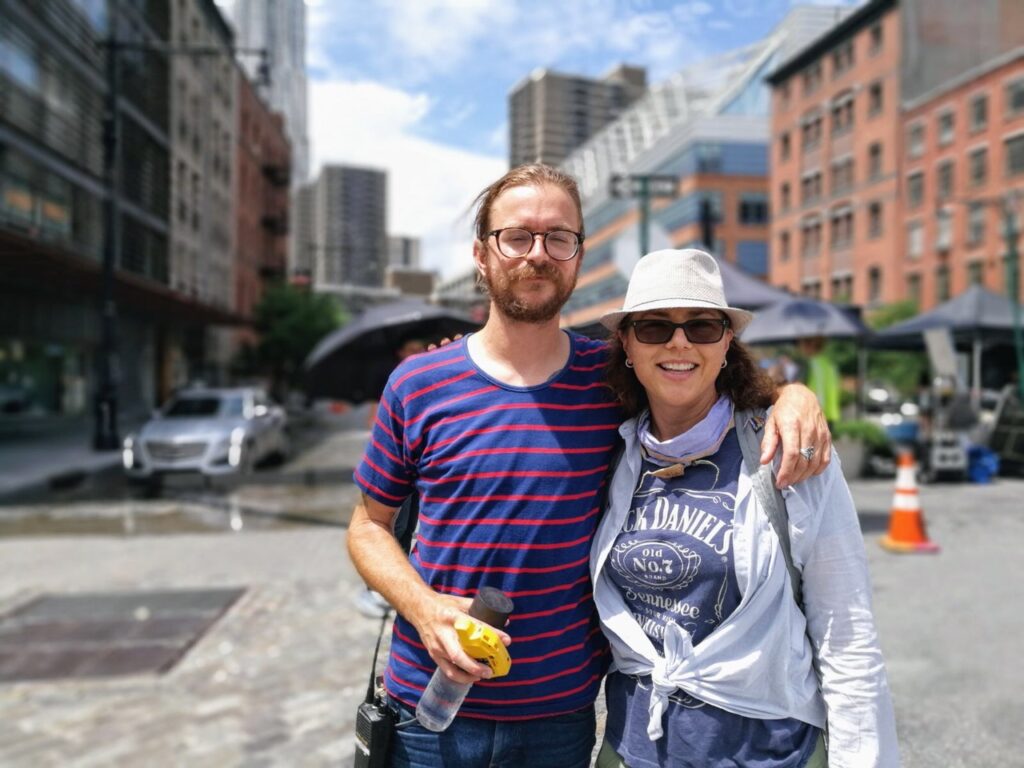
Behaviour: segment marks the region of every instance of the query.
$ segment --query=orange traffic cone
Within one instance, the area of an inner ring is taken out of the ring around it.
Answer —
[[[904,451],[898,456],[896,483],[888,533],[880,541],[881,545],[891,551],[902,553],[918,552],[935,553],[939,551],[939,546],[928,539],[925,527],[916,481],[916,463],[911,451]]]

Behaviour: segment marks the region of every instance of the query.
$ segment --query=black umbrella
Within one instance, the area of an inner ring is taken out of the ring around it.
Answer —
[[[354,403],[378,399],[383,391],[388,377],[398,361],[395,353],[405,340],[418,339],[428,343],[436,342],[443,338],[476,330],[481,325],[460,312],[412,299],[405,299],[370,308],[348,324],[323,338],[307,357],[304,364],[306,392],[308,396],[346,400]]]
[[[793,295],[784,290],[768,284],[734,264],[716,257],[722,278],[725,296],[729,306],[752,310],[756,310],[769,305],[794,299]]]
[[[803,338],[823,337],[828,338],[858,338],[869,334],[867,326],[850,310],[828,302],[805,298],[791,298],[772,305],[756,313],[754,318],[741,335],[741,340],[749,344],[787,343]]]

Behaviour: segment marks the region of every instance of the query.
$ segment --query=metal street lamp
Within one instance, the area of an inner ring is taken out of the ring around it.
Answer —
[[[625,197],[638,198],[640,215],[639,230],[640,256],[645,255],[649,249],[649,237],[650,201],[651,197],[674,198],[678,193],[678,178],[670,175],[636,174],[629,175],[615,174],[610,178],[610,194],[615,198]]]
[[[98,382],[94,399],[94,423],[93,446],[96,450],[115,450],[121,448],[118,426],[118,394],[119,366],[116,335],[117,309],[114,294],[114,272],[120,260],[119,203],[121,162],[120,151],[120,124],[118,106],[120,95],[120,76],[118,62],[121,52],[132,51],[155,52],[168,55],[211,56],[255,54],[261,57],[259,74],[262,85],[269,85],[268,51],[264,48],[222,48],[214,46],[177,46],[159,42],[127,42],[116,38],[116,17],[111,19],[109,36],[98,43],[106,54],[105,75],[107,90],[105,102],[103,140],[103,177],[105,186],[103,252],[100,294],[101,337],[97,365]]]

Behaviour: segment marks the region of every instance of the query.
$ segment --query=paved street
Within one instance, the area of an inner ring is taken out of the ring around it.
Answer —
[[[2,506],[0,613],[47,592],[72,593],[171,588],[242,587],[246,592],[168,674],[85,680],[11,683],[0,686],[0,766],[196,765],[350,765],[353,715],[363,691],[377,623],[358,615],[351,601],[360,583],[345,555],[345,522],[356,493],[337,469],[353,467],[367,433],[341,430],[279,470],[257,474],[255,482],[224,498],[186,487],[154,500],[87,498]],[[859,481],[854,486],[867,541],[876,594],[876,609],[896,703],[906,767],[1023,765],[1024,667],[1019,662],[1021,560],[1017,554],[1024,543],[1024,480],[1003,480],[990,486],[937,485],[923,488],[921,496],[932,538],[944,547],[940,555],[898,556],[881,551],[876,541],[887,523],[892,481]],[[105,515],[110,527],[101,530],[82,521]]]

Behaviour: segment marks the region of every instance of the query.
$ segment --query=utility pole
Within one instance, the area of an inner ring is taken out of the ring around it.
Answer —
[[[106,55],[105,66],[106,92],[103,133],[103,168],[105,189],[103,251],[99,306],[101,322],[100,348],[97,355],[97,385],[94,397],[94,422],[93,447],[97,450],[115,450],[120,448],[118,421],[118,389],[120,374],[117,338],[117,307],[114,295],[115,271],[120,263],[120,208],[121,152],[119,108],[120,92],[119,56],[124,51],[164,53],[168,55],[213,56],[248,54],[260,55],[259,74],[262,86],[269,83],[268,51],[264,48],[225,48],[213,46],[177,46],[162,42],[129,42],[118,39],[117,12],[111,16],[109,36],[98,43]]]
[[[106,195],[104,206],[103,258],[100,295],[101,334],[97,366],[97,386],[94,398],[94,426],[93,447],[97,450],[113,450],[119,448],[117,386],[119,375],[117,354],[116,329],[117,310],[114,298],[114,272],[119,256],[119,194],[120,184],[118,99],[119,95],[118,43],[116,39],[116,18],[111,20],[111,34],[104,44],[107,88],[104,117],[103,142],[103,166]]]
[[[629,197],[638,199],[640,219],[639,224],[639,244],[641,257],[648,253],[650,235],[649,226],[651,197],[672,198],[677,197],[678,187],[678,178],[670,175],[650,175],[636,174],[630,175],[616,174],[611,177],[610,195],[617,198]]]

